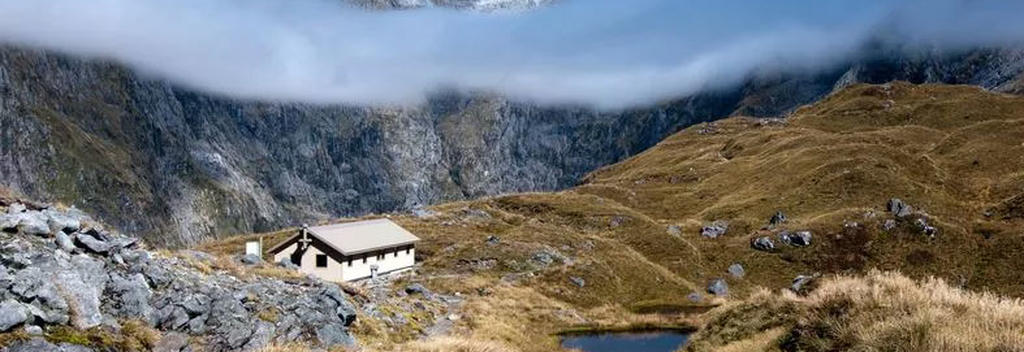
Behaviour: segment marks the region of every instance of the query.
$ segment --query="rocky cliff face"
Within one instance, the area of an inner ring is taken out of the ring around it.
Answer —
[[[828,94],[835,87],[855,83],[905,79],[917,82],[971,83],[1012,92],[1024,65],[1021,50],[984,50],[958,55],[884,56],[821,73],[793,75],[757,75],[742,86],[679,99],[655,107],[619,112],[603,112],[577,107],[538,107],[488,95],[439,94],[422,106],[405,108],[332,106],[239,101],[199,93],[140,76],[112,63],[82,60],[36,50],[0,49],[0,183],[34,198],[75,205],[124,230],[142,234],[153,244],[180,245],[226,234],[266,230],[317,219],[410,208],[424,204],[510,192],[557,189],[573,185],[588,172],[648,148],[667,135],[689,125],[735,114],[777,116]]]

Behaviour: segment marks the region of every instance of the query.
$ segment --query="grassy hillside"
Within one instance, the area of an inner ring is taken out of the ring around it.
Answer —
[[[555,332],[575,326],[682,325],[700,323],[692,313],[768,288],[787,288],[795,276],[816,273],[862,274],[873,269],[898,270],[917,280],[935,275],[959,287],[1017,297],[1024,296],[1024,272],[1012,269],[1024,267],[1024,170],[1024,98],[990,93],[974,87],[895,84],[853,86],[798,111],[786,120],[732,118],[683,130],[640,155],[590,174],[579,187],[554,194],[520,194],[431,207],[432,215],[395,214],[390,217],[422,237],[420,275],[414,278],[434,289],[467,297],[455,334],[483,340],[496,340],[526,351],[549,351],[556,348]],[[691,301],[686,295],[704,290],[709,281],[723,277],[730,286],[729,297]],[[777,242],[781,230],[810,230],[814,235],[811,246],[799,248]],[[916,209],[913,214],[898,218],[886,212],[886,201],[899,197]],[[728,233],[715,239],[700,236],[700,227],[716,220],[728,221]],[[770,252],[751,250],[751,239],[771,235],[777,249]],[[205,244],[207,250],[238,252],[241,240]],[[788,221],[769,230],[768,220],[777,210],[786,213]],[[725,270],[736,262],[747,271],[742,278],[730,276]],[[925,235],[917,222],[920,218],[938,230],[934,236]],[[762,331],[765,342],[786,332],[781,322],[777,331]]]
[[[918,283],[899,274],[872,272],[863,277],[833,277],[804,298],[789,292],[779,294],[763,291],[754,294],[746,301],[730,303],[712,312],[704,329],[695,334],[686,352],[711,351],[1006,351],[1021,351],[1024,347],[1024,301],[965,291],[952,287],[942,280],[930,279]]]

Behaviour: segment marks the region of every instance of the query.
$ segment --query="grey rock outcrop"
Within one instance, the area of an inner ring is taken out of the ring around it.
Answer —
[[[66,343],[56,344],[51,343],[41,338],[35,338],[24,341],[18,341],[7,347],[0,350],[0,352],[93,352],[93,350],[84,346]]]
[[[719,220],[718,220],[706,225],[701,228],[701,235],[704,237],[713,239],[726,234],[728,231],[728,222]]]
[[[348,328],[356,319],[357,311],[349,298],[336,285],[313,279],[291,284],[270,277],[251,281],[220,272],[206,273],[197,271],[184,259],[159,257],[142,250],[135,239],[99,229],[95,226],[71,226],[66,223],[60,226],[48,226],[44,237],[31,232],[0,233],[0,295],[0,333],[31,324],[50,326],[67,324],[79,329],[100,328],[117,330],[122,320],[138,320],[164,332],[165,340],[159,345],[178,352],[183,346],[179,335],[199,336],[206,342],[205,350],[214,351],[258,350],[273,342],[305,341],[313,346],[328,347],[352,347],[356,343]],[[82,346],[67,346],[28,341],[0,351],[72,351]],[[211,256],[198,252],[184,252],[196,260],[213,260]],[[260,312],[274,311],[275,322],[264,321]],[[52,210],[26,210],[18,214],[32,216]],[[49,217],[75,215],[54,209]],[[59,235],[75,230],[64,242]]]

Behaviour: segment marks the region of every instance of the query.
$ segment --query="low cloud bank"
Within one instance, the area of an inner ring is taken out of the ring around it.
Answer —
[[[979,46],[1018,45],[1024,40],[1024,2],[979,0],[831,1],[780,0],[761,2],[730,0],[563,0],[533,11],[510,13],[482,13],[431,8],[405,11],[369,11],[329,0],[0,0],[0,42],[44,48],[77,55],[112,59],[129,65],[140,72],[198,90],[246,99],[353,104],[416,104],[437,88],[490,91],[543,104],[585,104],[603,108],[635,106],[733,84],[757,70],[818,70],[855,58],[870,40],[898,47],[915,46],[953,50]]]

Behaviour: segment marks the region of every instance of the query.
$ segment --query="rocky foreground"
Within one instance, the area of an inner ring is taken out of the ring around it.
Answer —
[[[162,351],[252,351],[274,344],[298,341],[321,347],[355,346],[356,342],[348,327],[356,320],[355,306],[337,285],[310,278],[290,282],[262,277],[258,280],[250,280],[224,272],[203,272],[188,263],[187,258],[160,255],[147,250],[137,239],[109,231],[78,210],[0,199],[0,334],[0,351],[77,351],[143,349]],[[151,331],[148,338],[135,339],[136,345],[128,344],[129,335],[138,335],[140,331]],[[208,255],[192,251],[195,260],[209,260]]]

